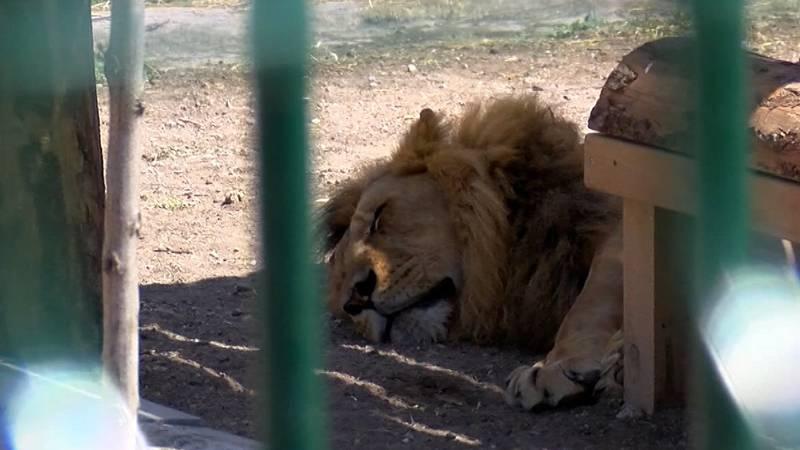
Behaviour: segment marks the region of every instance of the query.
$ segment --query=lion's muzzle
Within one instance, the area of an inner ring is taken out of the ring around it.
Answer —
[[[372,301],[372,296],[377,284],[377,277],[374,271],[370,270],[364,279],[355,283],[354,284],[349,298],[343,306],[343,310],[348,314],[352,316],[358,315],[363,311],[369,309],[376,309]]]

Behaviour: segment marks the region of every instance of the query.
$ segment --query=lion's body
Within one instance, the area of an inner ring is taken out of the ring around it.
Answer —
[[[370,167],[337,192],[325,208],[327,250],[335,256],[329,264],[329,305],[336,314],[346,310],[365,336],[377,341],[401,335],[402,330],[429,340],[465,338],[480,342],[517,342],[537,352],[551,349],[558,330],[583,288],[598,251],[619,224],[619,208],[613,199],[587,189],[583,183],[583,152],[576,126],[555,114],[534,97],[498,99],[483,105],[472,105],[458,120],[448,123],[430,110],[424,110],[389,159]],[[609,310],[618,315],[618,295],[614,293]],[[574,338],[575,330],[566,331]]]

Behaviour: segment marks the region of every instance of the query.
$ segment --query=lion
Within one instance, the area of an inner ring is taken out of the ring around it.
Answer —
[[[583,182],[583,148],[577,125],[560,116],[533,95],[504,97],[470,104],[459,118],[450,121],[428,108],[422,110],[390,158],[370,165],[336,190],[321,210],[321,220],[327,271],[327,304],[333,314],[349,317],[359,333],[372,342],[432,342],[467,340],[478,343],[522,345],[534,354],[548,353],[543,361],[513,370],[507,381],[506,402],[526,408],[551,407],[617,390],[621,385],[622,339],[621,207],[618,199],[586,188]]]

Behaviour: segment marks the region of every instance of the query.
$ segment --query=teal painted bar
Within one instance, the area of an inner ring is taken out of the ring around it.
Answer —
[[[748,241],[749,204],[746,171],[748,154],[747,119],[747,103],[743,48],[743,0],[694,0],[693,5],[696,35],[697,100],[698,120],[696,128],[698,141],[700,214],[699,219],[699,259],[698,296],[691,311],[698,324],[702,324],[702,317],[715,300],[716,288],[725,273],[745,263]],[[753,437],[744,418],[723,386],[706,348],[700,348],[696,355],[694,390],[703,421],[696,436],[697,448],[735,450],[756,449]]]
[[[99,374],[101,341],[100,296],[99,273],[93,274],[88,248],[100,244],[76,215],[74,207],[82,205],[78,198],[86,193],[73,181],[79,177],[90,177],[88,172],[77,175],[75,165],[84,164],[78,155],[91,152],[89,145],[81,149],[78,135],[92,126],[87,98],[95,83],[92,61],[89,0],[56,2],[28,0],[3,3],[0,7],[0,51],[4,58],[0,71],[0,358],[8,358],[23,366],[66,364],[83,367]]]
[[[304,98],[306,89],[307,37],[305,1],[254,1],[252,29],[260,135],[262,240],[265,270],[258,294],[263,313],[265,369],[262,391],[269,407],[265,419],[264,437],[270,450],[284,450],[323,449],[327,447],[323,421],[321,384],[314,372],[320,362],[321,305],[318,298],[319,283],[313,266],[306,173],[308,147]]]

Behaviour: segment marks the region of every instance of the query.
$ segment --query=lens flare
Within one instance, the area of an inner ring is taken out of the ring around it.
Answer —
[[[796,428],[800,414],[800,390],[796,387],[800,376],[800,285],[797,278],[780,269],[761,268],[738,272],[731,275],[718,302],[707,317],[703,331],[704,338],[727,388],[739,406],[757,428],[774,438],[796,442],[800,435]]]
[[[102,382],[96,371],[77,370],[61,367],[35,370],[25,369],[8,363],[0,362],[7,369],[11,369],[20,375],[7,407],[8,433],[11,446],[9,450],[106,450],[110,449],[135,450],[147,448],[143,437],[136,427],[131,415],[126,409],[118,392]]]

